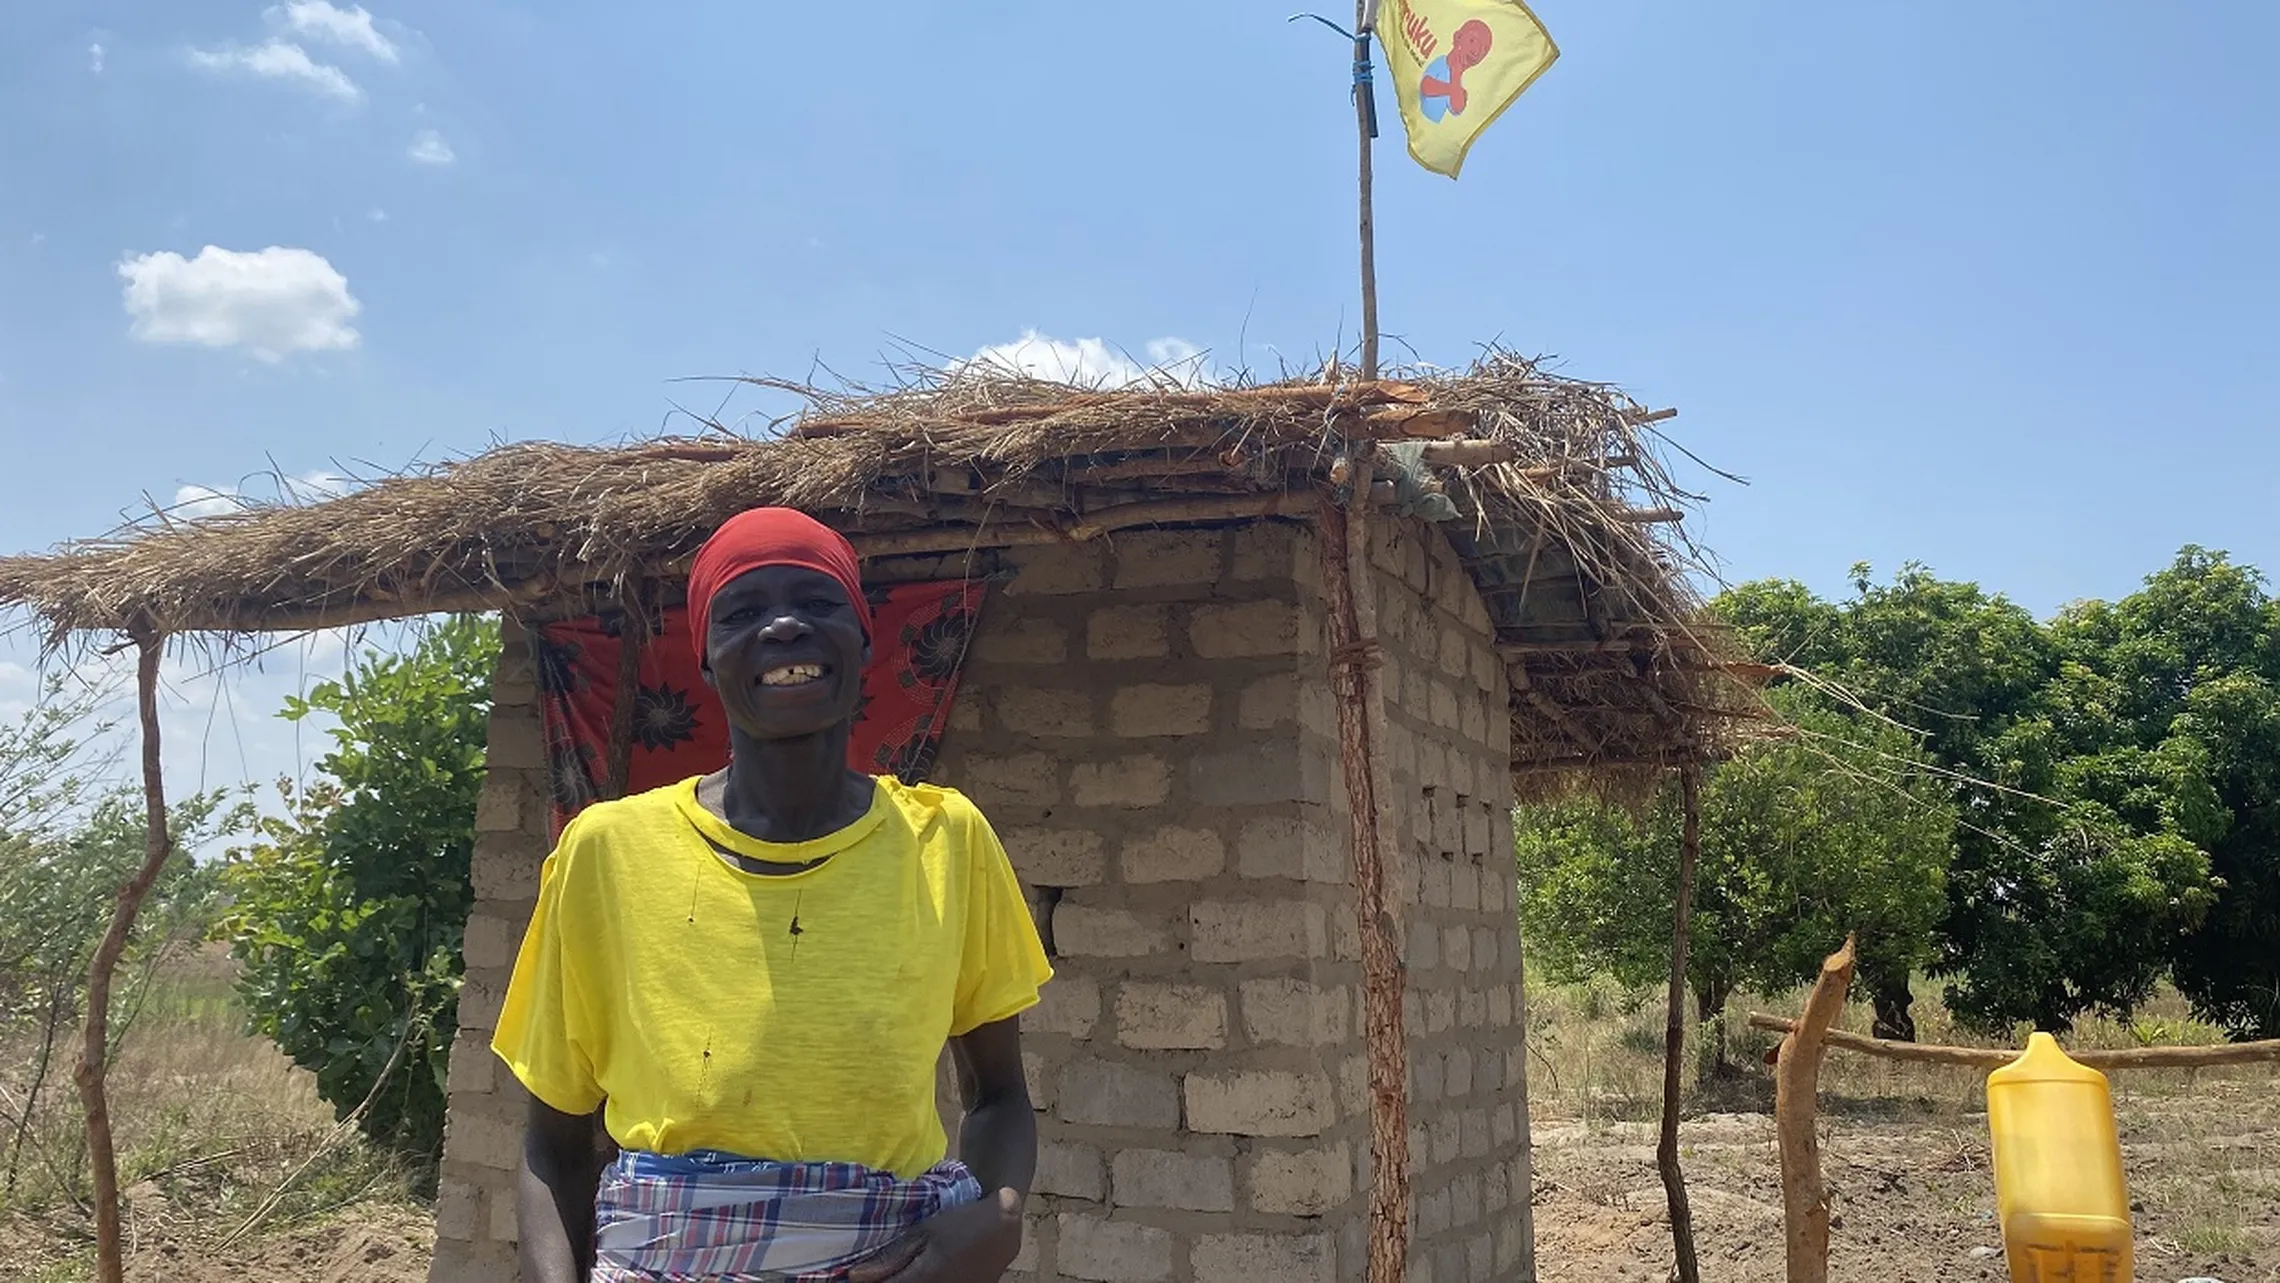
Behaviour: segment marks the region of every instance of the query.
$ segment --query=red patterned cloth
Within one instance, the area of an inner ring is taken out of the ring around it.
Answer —
[[[863,692],[849,751],[849,766],[864,773],[920,781],[932,766],[987,587],[982,581],[946,581],[873,587],[865,594],[874,616],[873,657],[863,676]],[[625,616],[616,613],[541,625],[532,638],[551,770],[556,834],[580,810],[598,798],[605,778]],[[666,611],[641,652],[627,792],[639,792],[719,769],[728,757],[727,724],[688,638],[688,611],[675,606]]]

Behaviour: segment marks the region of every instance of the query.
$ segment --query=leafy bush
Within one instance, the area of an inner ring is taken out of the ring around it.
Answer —
[[[1713,1019],[1741,985],[1780,991],[1808,978],[1849,932],[1859,932],[1861,976],[1875,989],[1898,985],[1931,956],[1956,818],[1944,783],[1922,772],[1908,737],[1886,724],[1848,719],[1787,690],[1774,694],[1802,731],[1797,741],[1757,745],[1707,773],[1688,976],[1702,1021]],[[1605,973],[1629,985],[1651,985],[1667,974],[1680,836],[1676,800],[1667,795],[1644,817],[1583,802],[1525,811],[1517,829],[1523,917],[1532,946],[1557,981]]]
[[[362,1108],[358,1126],[375,1141],[431,1168],[441,1153],[449,1050],[455,1030],[461,941],[472,898],[469,877],[475,811],[482,782],[491,675],[499,649],[496,623],[462,616],[429,627],[405,654],[365,653],[342,681],[320,684],[282,713],[294,721],[320,710],[338,717],[334,750],[317,764],[326,778],[301,794],[282,784],[287,812],[262,821],[257,842],[233,854],[224,880],[234,903],[228,927],[243,970],[239,989],[254,1026],[316,1077],[319,1094],[344,1117]]]
[[[11,725],[0,725],[0,1032],[28,1047],[16,1096],[8,1102],[3,1190],[15,1192],[34,1120],[53,1091],[65,1085],[74,1032],[83,1022],[89,966],[112,917],[117,890],[139,870],[148,850],[144,801],[138,790],[101,791],[109,729],[93,720],[103,691],[50,684],[40,705]],[[214,877],[191,859],[190,851],[220,835],[241,830],[251,813],[217,793],[183,798],[172,807],[169,822],[177,849],[143,904],[114,989],[110,1044],[114,1053],[133,1028],[155,971],[169,956],[205,937],[215,912]]]

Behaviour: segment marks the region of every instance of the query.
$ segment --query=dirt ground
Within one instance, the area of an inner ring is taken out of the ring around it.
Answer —
[[[2001,1260],[1984,1115],[1968,1112],[1969,1094],[1945,1092],[1912,1098],[1823,1099],[1824,1172],[1833,1191],[1832,1278],[1896,1283],[1997,1283],[2007,1277]],[[2209,1278],[2229,1283],[2280,1283],[2280,1100],[2268,1077],[2164,1082],[2142,1092],[2117,1083],[2117,1107],[2135,1210],[2139,1283]],[[1539,1118],[1536,1131],[1534,1209],[1541,1283],[1666,1279],[1672,1258],[1664,1195],[1654,1164],[1655,1127],[1643,1122],[1591,1123]],[[1703,1279],[1712,1283],[1759,1283],[1783,1278],[1780,1195],[1772,1119],[1764,1112],[1711,1113],[1683,1125],[1682,1146]]]
[[[1838,1098],[1825,1103],[1823,1162],[1835,1196],[1832,1271],[1834,1279],[1902,1283],[2002,1283],[1983,1119],[1943,1101]],[[2219,1080],[2156,1094],[2123,1094],[2119,1107],[2137,1217],[2139,1283],[2211,1278],[2228,1283],[2280,1283],[2280,1099],[2265,1083]],[[1541,1283],[1665,1280],[1672,1259],[1662,1189],[1653,1165],[1654,1126],[1641,1122],[1586,1123],[1545,1119],[1537,1124],[1534,1198]],[[192,1245],[196,1235],[155,1188],[143,1186],[130,1199],[130,1277],[189,1283],[422,1283],[432,1248],[432,1225],[418,1206],[369,1202],[236,1251],[218,1253]],[[1686,1122],[1681,1134],[1704,1279],[1714,1283],[1774,1283],[1782,1278],[1780,1206],[1771,1117],[1761,1112],[1714,1113]],[[0,1221],[0,1281],[86,1278],[79,1232],[20,1217]]]

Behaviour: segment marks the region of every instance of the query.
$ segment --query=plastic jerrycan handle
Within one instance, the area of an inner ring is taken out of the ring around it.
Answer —
[[[2129,1204],[2110,1092],[2106,1076],[2069,1058],[2048,1033],[2036,1032],[2019,1058],[1989,1074],[1987,1096],[1999,1219],[2012,1283],[2132,1283],[2134,1269]]]

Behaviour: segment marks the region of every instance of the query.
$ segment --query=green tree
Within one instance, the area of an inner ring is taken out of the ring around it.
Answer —
[[[5,1188],[14,1190],[32,1118],[69,1057],[64,1045],[84,1020],[89,966],[110,921],[117,889],[138,870],[146,854],[145,811],[140,792],[121,790],[100,796],[71,829],[28,837],[0,837],[0,1032],[24,1037],[30,1049],[7,1143]],[[129,1036],[154,976],[167,959],[205,939],[217,912],[214,871],[193,861],[192,850],[241,828],[250,820],[250,809],[218,793],[190,796],[169,809],[176,850],[147,897],[124,956],[109,1031],[113,1055]]]
[[[2176,836],[2207,852],[2206,882],[2178,899],[2161,955],[2198,1014],[2243,1037],[2280,1037],[2280,607],[2257,572],[2221,554],[2190,546],[2118,604],[2091,603],[2065,612],[2052,628],[2068,661],[2052,694],[2054,728],[2066,748],[2080,755],[2061,770],[2063,789],[2109,807],[2138,834]]]
[[[1754,654],[1794,664],[1842,687],[1879,718],[1918,730],[1927,761],[1949,774],[1956,828],[1947,879],[1950,908],[1929,936],[1940,944],[1930,968],[1948,976],[1967,971],[1983,939],[1970,918],[1956,919],[1956,906],[1977,904],[2007,876],[2001,855],[2019,842],[2011,833],[2019,806],[2040,807],[2026,794],[2045,781],[2008,778],[2002,788],[1956,787],[1951,781],[1988,775],[1991,749],[2022,717],[2031,716],[2058,660],[2050,640],[2029,612],[1972,584],[1942,580],[1913,562],[1886,584],[1878,584],[1865,564],[1852,569],[1854,596],[1841,603],[1827,602],[1791,580],[1743,584],[1720,595],[1711,609],[1735,627]],[[1870,967],[1864,958],[1861,974],[1876,1006],[1881,1034],[1913,1037],[1909,975]]]
[[[43,682],[34,705],[12,721],[0,719],[0,840],[28,841],[47,837],[67,827],[80,813],[89,791],[98,790],[111,761],[101,747],[112,742],[112,725],[99,718],[106,690],[56,675]]]
[[[2227,823],[2225,806],[2206,781],[2201,750],[2130,730],[2156,692],[2172,689],[2180,655],[2134,642],[2117,652],[2132,657],[2124,672],[2112,660],[2134,621],[2166,610],[2084,604],[2046,628],[2018,606],[1973,584],[1946,581],[1913,563],[1884,585],[1856,566],[1853,598],[1832,605],[1790,582],[1744,585],[1715,604],[1761,655],[1784,657],[1842,685],[1878,716],[1921,730],[1927,756],[1952,779],[1957,827],[1932,971],[1946,979],[1948,1004],[1969,1024],[1996,1031],[2022,1020],[2061,1031],[2086,1010],[2125,1012],[2148,996],[2209,906],[2209,865],[2203,851]],[[1887,1032],[1906,1033],[1907,979],[1862,967]],[[2237,624],[2207,620],[2186,630],[2203,649],[2244,634]]]
[[[1754,746],[1708,772],[1703,791],[1701,844],[1688,973],[1701,1020],[1713,1020],[1742,985],[1783,991],[1810,978],[1848,933],[1859,933],[1862,975],[1874,986],[1905,992],[1907,975],[1930,960],[1956,820],[1945,782],[1924,772],[1914,743],[1894,726],[1842,716],[1795,689],[1775,692],[1774,699],[1798,731],[1795,739]],[[1602,971],[1628,984],[1649,984],[1668,972],[1670,907],[1675,895],[1680,819],[1674,793],[1666,792],[1646,814],[1632,814],[1581,801],[1527,812],[1517,830],[1524,925],[1551,974],[1567,980]]]
[[[316,1077],[319,1093],[344,1116],[362,1107],[359,1126],[376,1141],[430,1165],[440,1156],[449,1048],[455,1031],[462,934],[472,897],[468,879],[475,811],[483,775],[490,679],[498,653],[498,626],[485,618],[457,617],[427,627],[406,654],[363,654],[343,681],[319,685],[283,712],[291,720],[322,710],[338,718],[333,751],[318,763],[326,779],[301,795],[286,787],[287,813],[264,821],[258,841],[234,855],[225,880],[234,901],[231,929],[252,1024]]]

